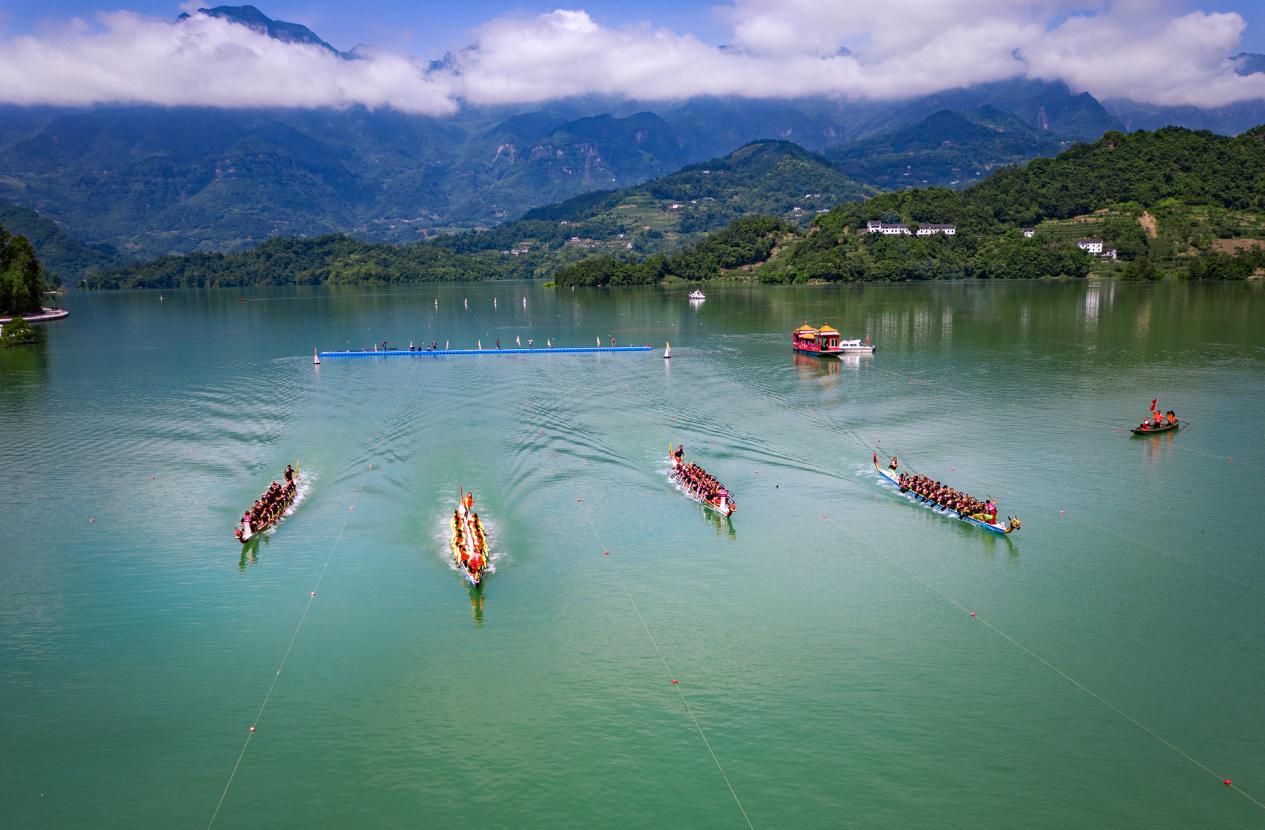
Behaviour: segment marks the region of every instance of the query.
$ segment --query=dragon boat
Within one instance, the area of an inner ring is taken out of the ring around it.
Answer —
[[[905,497],[917,503],[926,504],[939,513],[982,528],[996,534],[1007,535],[1021,528],[1021,520],[1016,517],[1008,517],[1005,524],[991,519],[985,514],[968,515],[918,494],[906,487],[901,486],[897,471],[884,468],[879,465],[876,453],[872,453],[873,461],[876,471],[884,481],[898,488]]]
[[[473,509],[474,500],[471,492],[463,492],[460,496],[458,505],[450,522],[451,535],[450,546],[456,566],[471,585],[478,588],[481,584],[488,568],[487,540],[485,527]]]
[[[685,469],[691,466],[702,474],[707,475],[706,471],[696,465],[687,464],[670,453],[669,460],[671,467],[669,474],[669,478],[679,485],[681,489],[688,497],[724,517],[730,517],[736,510],[736,504],[728,490],[718,483],[716,495],[709,495],[701,492],[691,484],[685,473]]]
[[[293,479],[282,486],[283,496],[265,515],[262,521],[252,525],[248,517],[251,510],[246,511],[234,532],[235,538],[244,545],[254,539],[265,531],[279,523],[293,504],[297,494],[299,471],[298,466],[293,466]],[[259,497],[261,501],[267,497],[267,491]]]

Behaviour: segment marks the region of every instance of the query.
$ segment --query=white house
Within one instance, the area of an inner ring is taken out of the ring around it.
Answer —
[[[1113,248],[1114,249],[1104,249],[1101,254],[1101,258],[1113,260],[1117,260],[1117,250]]]
[[[1103,252],[1103,247],[1104,243],[1102,239],[1098,238],[1083,238],[1077,241],[1077,246],[1082,250],[1095,255],[1101,255]]]
[[[910,235],[911,231],[908,227],[900,223],[890,224],[875,220],[869,220],[866,226],[868,233],[880,233],[884,235]]]
[[[1031,227],[1026,227],[1022,229],[1022,234],[1024,238],[1030,238],[1034,237],[1035,233],[1035,228]]]
[[[948,236],[952,236],[956,234],[956,229],[955,225],[949,224],[924,224],[919,226],[916,232],[916,236],[930,236],[938,234],[943,234]]]

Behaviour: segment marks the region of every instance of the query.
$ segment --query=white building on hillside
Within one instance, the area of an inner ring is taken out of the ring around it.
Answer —
[[[1083,238],[1077,241],[1078,248],[1094,255],[1101,255],[1103,252],[1103,247],[1104,243],[1102,239],[1098,238]]]
[[[1024,238],[1030,238],[1034,237],[1035,233],[1035,228],[1031,227],[1026,227],[1022,229],[1022,234]]]
[[[910,235],[911,231],[908,227],[900,223],[890,224],[882,222],[878,220],[869,220],[866,226],[868,233],[880,233],[884,235]]]
[[[930,236],[938,234],[943,234],[949,236],[953,236],[957,233],[955,225],[949,224],[924,224],[919,226],[916,232],[916,236]]]

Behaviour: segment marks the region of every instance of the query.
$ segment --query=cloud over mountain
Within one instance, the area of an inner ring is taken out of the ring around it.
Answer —
[[[606,26],[582,10],[561,9],[538,15],[507,15],[478,27],[475,44],[436,66],[421,58],[384,51],[358,50],[359,60],[344,60],[317,45],[284,42],[242,25],[198,13],[176,23],[119,11],[0,41],[0,102],[80,104],[119,102],[171,105],[336,107],[360,105],[431,114],[451,113],[463,100],[475,104],[527,103],[584,94],[605,94],[651,101],[706,95],[787,98],[818,95],[854,99],[895,99],[1014,77],[1057,79],[1098,96],[1169,105],[1217,106],[1265,97],[1265,73],[1238,74],[1228,56],[1237,52],[1246,23],[1234,12],[1189,11],[1180,0],[1038,0],[1020,6],[987,0],[892,0],[879,4],[824,4],[814,0],[737,0],[721,10],[733,31],[725,48],[654,25]]]

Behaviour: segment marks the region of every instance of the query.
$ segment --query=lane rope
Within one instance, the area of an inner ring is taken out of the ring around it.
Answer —
[[[309,597],[255,717],[249,728],[241,749],[207,825],[208,829],[212,828],[231,789],[259,723],[262,718],[318,593],[321,584],[343,537],[347,525],[369,479],[368,472],[374,469],[374,465],[370,463],[368,469],[363,471],[361,482],[350,504],[324,563],[309,593]],[[406,394],[386,422],[387,428],[396,417],[408,399]],[[379,438],[379,444],[386,435],[385,430]]]
[[[684,707],[742,816],[747,827],[753,829],[753,824],[732,783],[717,755],[707,735],[690,704],[687,696],[648,625],[632,593],[628,587],[619,568],[602,539],[586,503],[582,511],[594,537],[603,551],[603,557],[609,560],[618,580],[634,611],[646,635],[656,652],[668,676]],[[561,465],[569,484],[575,484],[566,470],[566,465]]]
[[[1009,634],[968,608],[958,600],[939,588],[916,576],[912,571],[879,551],[867,542],[847,531],[843,525],[828,516],[824,518],[848,538],[864,547],[890,566],[900,571],[913,582],[925,589],[934,592],[955,608],[971,615],[971,619],[984,625],[996,634],[1049,669],[1069,683],[1146,733],[1171,750],[1219,781],[1228,781],[1205,764],[1161,734],[1143,723],[1038,653],[1018,641]],[[1232,786],[1234,790],[1259,808],[1265,809],[1265,803],[1237,786]]]

